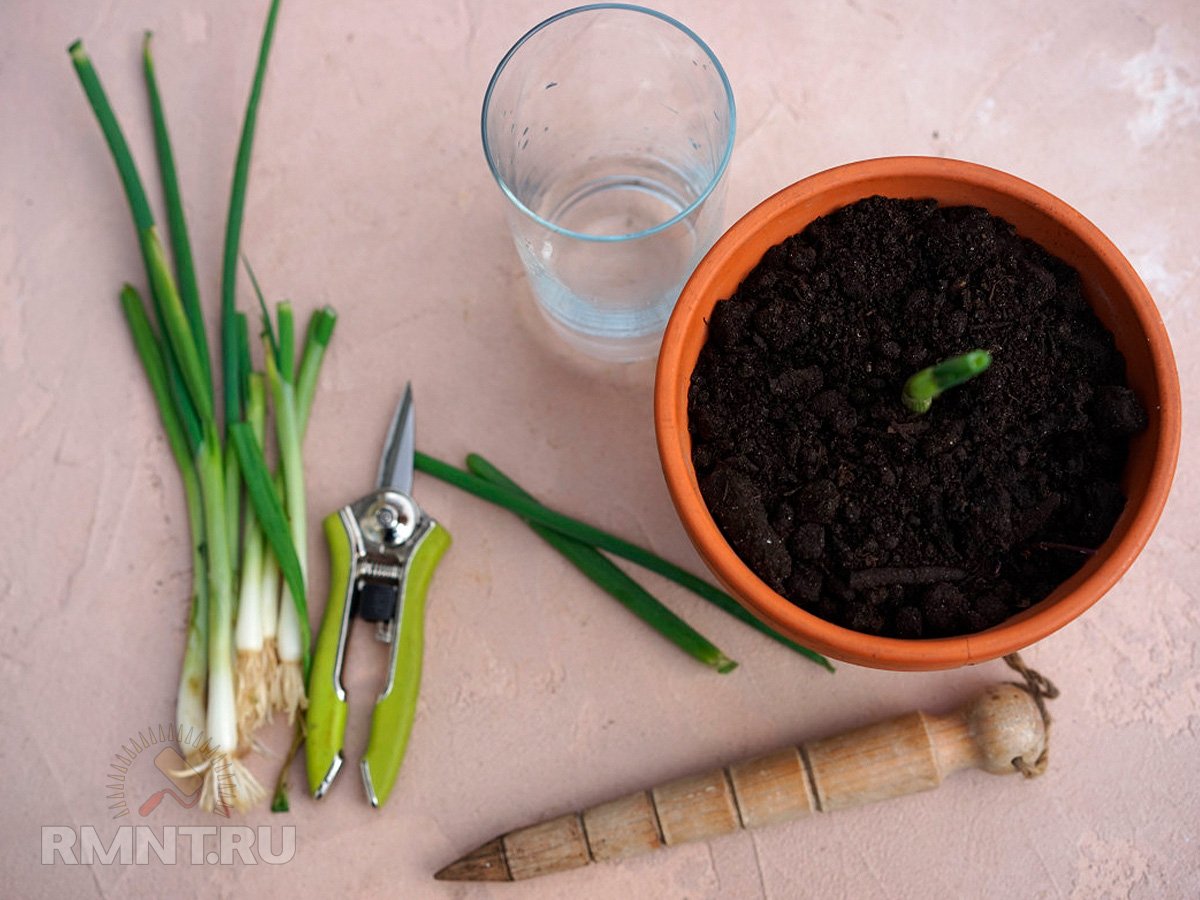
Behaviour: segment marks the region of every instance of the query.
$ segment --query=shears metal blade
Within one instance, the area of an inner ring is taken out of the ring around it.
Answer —
[[[412,395],[411,384],[406,384],[405,390],[391,421],[379,465],[376,483],[377,490],[389,489],[411,496],[413,479],[415,446],[415,417]]]

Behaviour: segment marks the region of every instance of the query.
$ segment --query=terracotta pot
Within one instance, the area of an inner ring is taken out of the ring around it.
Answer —
[[[655,393],[655,422],[660,457],[670,494],[689,536],[712,571],[750,612],[796,641],[837,659],[878,668],[916,671],[950,668],[997,658],[1030,645],[1077,618],[1115,584],[1147,542],[1164,506],[1178,456],[1181,408],[1180,389],[1168,336],[1148,291],[1123,255],[1094,225],[1059,199],[1013,176],[975,164],[939,158],[899,157],[852,163],[807,178],[770,197],[738,221],[710,250],[685,286],[665,332],[658,363]],[[805,228],[813,219],[875,193],[894,198],[933,198],[943,205],[977,205],[1011,222],[1022,236],[1032,239],[1079,271],[1088,300],[1126,358],[1129,382],[1149,413],[1149,427],[1133,439],[1123,481],[1128,503],[1107,541],[1081,570],[1032,608],[986,631],[952,638],[913,640],[878,637],[849,630],[805,612],[771,589],[744,564],[724,539],[702,499],[692,462],[686,398],[691,374],[707,335],[707,320],[716,302],[730,296],[770,247]]]

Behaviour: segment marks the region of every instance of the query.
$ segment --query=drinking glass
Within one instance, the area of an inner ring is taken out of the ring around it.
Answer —
[[[589,355],[613,362],[652,357],[683,283],[718,235],[723,220],[724,180],[735,136],[735,107],[731,86],[717,58],[698,36],[676,20],[647,8],[620,4],[597,4],[564,11],[537,25],[513,46],[498,65],[486,92],[482,114],[483,147],[491,170],[507,199],[508,222],[540,309],[560,336]]]

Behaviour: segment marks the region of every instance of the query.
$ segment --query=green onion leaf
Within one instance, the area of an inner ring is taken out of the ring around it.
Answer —
[[[142,298],[133,286],[125,284],[120,295],[121,304],[159,412],[169,445],[178,467],[182,471],[192,469],[192,449],[185,435],[177,412],[171,398],[161,344],[155,335],[146,314]]]
[[[226,226],[221,287],[221,326],[225,408],[226,422],[235,422],[241,419],[240,411],[235,329],[236,285],[237,268],[248,178],[259,104],[279,7],[279,0],[272,0],[262,35],[257,63],[243,122],[235,164]]]
[[[279,374],[284,381],[294,384],[295,349],[294,316],[290,302],[284,301],[277,304],[279,354],[278,359]]]
[[[592,546],[573,539],[535,522],[524,519],[534,531],[601,588],[620,602],[629,610],[689,655],[722,674],[730,672],[738,665]],[[471,472],[481,478],[506,488],[530,500],[535,499],[482,457],[472,454],[466,461]]]
[[[237,337],[238,342],[239,372],[241,376],[241,399],[243,410],[249,401],[250,395],[250,381],[253,374],[253,366],[250,349],[248,321],[246,314],[239,311],[235,313]]]
[[[207,337],[199,297],[199,292],[182,198],[173,152],[156,77],[151,50],[152,33],[148,31],[144,35],[143,50],[144,75],[150,102],[161,181],[168,214],[169,231],[179,291],[190,325],[202,366],[208,391],[212,392],[212,377]]]
[[[160,304],[164,331],[179,367],[190,398],[197,412],[202,426],[215,421],[211,389],[204,379],[204,373],[191,329],[156,227],[152,225],[140,231],[143,250],[149,268],[151,284]]]
[[[139,175],[130,150],[89,56],[84,48],[81,40],[77,40],[67,48],[79,79],[108,144],[124,188],[134,221],[138,233],[154,224],[154,219]]]
[[[241,515],[241,474],[236,450],[227,443],[225,450],[225,501],[228,534],[235,550],[237,545],[238,525]],[[251,382],[254,376],[249,347],[248,320],[244,313],[235,312],[237,347],[240,409],[244,420],[253,423],[249,408],[251,400]],[[231,556],[235,573],[239,578],[242,570],[242,557],[234,551]],[[262,444],[260,436],[260,449]]]
[[[288,523],[258,442],[250,425],[244,422],[231,424],[229,431],[230,441],[236,449],[244,482],[258,521],[275,555],[303,622],[307,622],[307,610],[300,606],[306,596],[303,576],[297,551],[290,532]],[[310,637],[306,628],[303,633],[302,652],[304,670],[307,674],[310,663]]]
[[[229,543],[230,566],[235,580],[239,577],[242,561],[238,551],[239,539],[239,526],[241,514],[241,474],[236,450],[226,442],[223,452],[224,473],[223,477],[224,495],[224,506],[226,522],[226,533]]]
[[[275,360],[278,367],[280,351],[273,326],[271,316],[258,281],[248,259],[243,256],[243,262],[251,281],[260,309],[262,321],[263,333],[267,340],[267,350]]]

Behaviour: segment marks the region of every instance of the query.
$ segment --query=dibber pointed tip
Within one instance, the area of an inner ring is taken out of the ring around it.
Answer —
[[[513,881],[508,865],[501,838],[495,838],[435,873],[434,879],[444,881]]]

